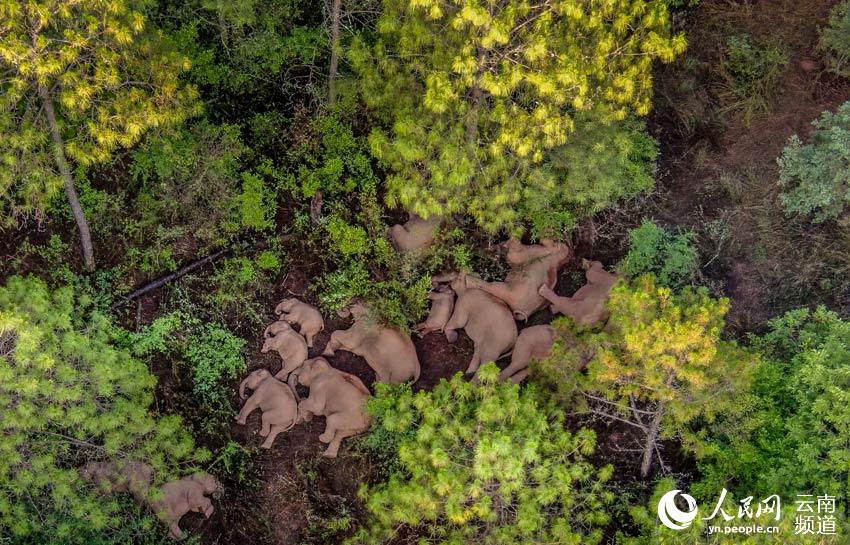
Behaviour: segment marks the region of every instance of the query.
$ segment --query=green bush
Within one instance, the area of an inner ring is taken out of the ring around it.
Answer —
[[[749,392],[740,398],[735,409],[707,429],[705,449],[697,452],[703,477],[696,490],[701,493],[716,493],[717,486],[725,486],[741,494],[779,494],[785,498],[809,490],[837,496],[843,506],[850,500],[850,478],[847,473],[850,466],[850,405],[846,402],[850,387],[850,323],[824,308],[813,311],[802,309],[791,311],[770,321],[768,331],[761,337],[752,337],[752,343],[764,356]]]
[[[459,373],[449,381],[443,380],[431,391],[412,392],[409,386],[378,385],[377,395],[368,403],[375,420],[374,426],[398,435],[398,469],[386,482],[361,488],[370,518],[348,543],[389,543],[400,534],[417,536],[417,543],[579,543],[591,545],[601,542],[602,528],[609,520],[606,505],[613,497],[604,487],[612,473],[610,465],[597,470],[585,458],[594,452],[595,434],[584,428],[574,433],[564,430],[563,413],[540,400],[534,387],[519,388],[516,384],[498,382],[498,368],[490,362],[479,369],[480,385],[466,381]]]
[[[235,336],[218,324],[202,322],[199,318],[180,311],[174,311],[157,319],[137,333],[131,333],[125,341],[138,357],[149,358],[156,355],[165,356],[188,368],[193,392],[199,403],[215,412],[231,412],[229,401],[232,393],[227,382],[239,376],[245,369],[245,340]]]
[[[142,460],[153,466],[158,483],[175,477],[176,470],[209,458],[207,452],[196,447],[177,416],[155,417],[151,410],[155,380],[144,364],[111,342],[119,332],[104,315],[96,313],[83,317],[76,313],[78,301],[69,287],[50,291],[43,282],[30,278],[12,277],[0,291],[0,418],[4,429],[0,449],[0,535],[46,544],[120,543],[121,529],[142,527],[149,534],[153,523],[134,510],[125,509],[119,497],[104,497],[94,486],[81,480],[75,468],[91,460],[120,458]]]
[[[844,0],[833,7],[828,20],[827,26],[821,29],[818,48],[823,54],[828,70],[843,77],[850,77],[850,1]]]
[[[747,34],[727,38],[723,61],[720,66],[720,74],[723,81],[723,88],[720,95],[726,104],[725,109],[729,111],[741,111],[748,122],[755,114],[768,112],[771,98],[775,95],[779,81],[789,62],[788,54],[784,46],[754,42]]]
[[[803,143],[797,135],[791,137],[781,156],[777,160],[780,170],[779,183],[783,189],[781,199],[786,213],[812,216],[813,222],[818,223],[838,218],[843,215],[850,199],[850,102],[844,102],[835,113],[825,111],[819,119],[812,122],[814,129],[807,144]]]
[[[698,271],[698,254],[692,243],[695,237],[694,233],[689,231],[673,233],[646,218],[638,228],[630,230],[629,235],[630,248],[627,254],[617,266],[618,272],[629,277],[637,277],[646,273],[654,273],[659,285],[674,288],[678,288],[693,281]]]

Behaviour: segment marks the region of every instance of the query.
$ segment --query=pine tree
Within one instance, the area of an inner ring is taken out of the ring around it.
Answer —
[[[530,193],[549,191],[559,183],[557,177],[539,168],[548,151],[568,141],[579,113],[601,123],[624,119],[631,110],[642,116],[650,110],[652,59],[671,60],[686,47],[683,35],[671,36],[666,3],[662,0],[617,0],[613,1],[545,0],[537,3],[526,0],[384,0],[374,45],[356,39],[348,55],[361,80],[364,101],[383,115],[389,130],[374,130],[370,142],[374,154],[393,172],[387,179],[389,205],[401,204],[424,217],[461,211],[471,214],[480,225],[492,231],[517,223],[517,208]]]
[[[658,440],[678,436],[692,449],[701,438],[691,432],[688,425],[699,418],[709,421],[735,401],[735,395],[746,390],[756,358],[732,342],[720,339],[729,300],[711,298],[704,289],[694,290],[687,288],[677,295],[668,288],[657,286],[653,275],[644,275],[630,284],[621,283],[613,289],[609,300],[610,320],[603,331],[581,333],[576,343],[571,323],[563,318],[556,323],[560,340],[550,358],[543,362],[543,370],[559,383],[576,385],[590,412],[637,428],[643,437],[639,450],[642,454],[640,473],[646,478],[656,455],[659,459]],[[572,362],[588,354],[587,375],[576,375]]]
[[[409,386],[393,387],[381,385],[369,407],[377,419],[373,435],[395,438],[397,470],[385,482],[362,490],[371,519],[348,543],[389,543],[399,534],[418,536],[420,544],[448,544],[579,543],[591,545],[601,542],[603,526],[610,520],[605,506],[613,497],[603,484],[611,477],[611,466],[596,469],[585,459],[595,449],[595,434],[584,428],[572,433],[564,429],[563,412],[552,405],[541,401],[535,389],[497,381],[499,369],[491,362],[479,369],[480,384],[470,383],[459,374],[449,381],[443,380],[431,391],[412,393]]]
[[[195,89],[180,85],[179,74],[188,68],[188,60],[170,49],[159,33],[146,27],[145,17],[125,0],[40,0],[28,1],[8,0],[0,4],[0,171],[0,210],[3,214],[1,225],[7,227],[27,216],[40,215],[60,187],[64,187],[78,229],[86,268],[94,270],[94,256],[88,224],[74,185],[73,165],[86,166],[106,161],[117,147],[131,147],[149,128],[181,121],[196,109]]]
[[[86,318],[84,327],[74,314],[80,303],[68,287],[51,292],[41,280],[13,277],[0,290],[0,420],[3,426],[3,438],[0,442],[0,535],[32,538],[32,543],[86,543],[86,534],[113,531],[127,523],[115,497],[104,497],[96,487],[80,479],[76,468],[92,460],[140,460],[153,466],[158,483],[173,478],[179,465],[200,461],[208,454],[195,448],[191,437],[184,430],[179,418],[172,416],[157,418],[150,412],[155,381],[145,365],[111,343],[117,331],[107,318],[96,313]]]

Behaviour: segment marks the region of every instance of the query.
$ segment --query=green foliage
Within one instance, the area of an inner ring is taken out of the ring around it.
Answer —
[[[282,253],[270,250],[259,254],[254,258],[240,256],[223,259],[216,263],[211,276],[194,283],[197,299],[210,312],[238,330],[255,329],[265,321],[273,286],[272,279],[282,266]]]
[[[846,506],[850,489],[850,410],[847,402],[850,389],[850,323],[824,308],[819,308],[813,312],[806,309],[794,310],[770,321],[768,332],[761,337],[753,337],[753,345],[765,356],[747,396],[742,396],[734,411],[711,427],[707,436],[712,439],[700,454],[700,470],[705,476],[700,486],[705,490],[720,483],[733,483],[734,489],[747,494],[758,492],[791,496],[805,489],[838,496]]]
[[[720,73],[725,85],[719,94],[726,103],[725,110],[742,112],[748,122],[754,115],[769,111],[769,101],[775,94],[779,81],[789,62],[788,52],[783,46],[754,42],[749,35],[727,37],[723,60],[720,67]]]
[[[242,192],[236,198],[241,219],[240,224],[246,228],[261,230],[266,230],[274,227],[274,217],[276,210],[276,195],[267,189],[262,178],[255,174],[249,173],[242,173]]]
[[[780,170],[779,184],[784,188],[781,198],[786,213],[812,216],[813,222],[818,223],[838,218],[843,215],[850,198],[850,102],[844,102],[835,113],[825,111],[818,120],[811,122],[814,129],[807,144],[803,144],[797,134],[791,137],[781,156],[777,160]]]
[[[402,468],[382,484],[362,487],[362,493],[371,517],[348,543],[387,543],[406,529],[415,531],[420,543],[599,543],[608,517],[605,506],[612,498],[603,485],[611,475],[611,466],[596,470],[585,458],[595,450],[595,433],[584,428],[572,434],[564,429],[562,412],[540,401],[534,388],[498,382],[498,368],[490,362],[479,370],[480,384],[467,382],[459,373],[449,381],[443,380],[431,391],[412,392],[409,387],[378,385],[377,396],[368,404],[378,427],[399,435],[398,457]]]
[[[617,266],[618,272],[629,277],[637,277],[646,273],[653,273],[657,280],[658,285],[675,289],[692,282],[698,270],[698,258],[697,251],[692,244],[695,237],[693,231],[673,233],[649,219],[644,219],[640,227],[629,231],[630,250]]]
[[[250,484],[253,467],[253,454],[251,450],[236,442],[231,440],[226,443],[218,452],[217,455],[210,465],[209,470],[211,471],[216,468],[216,474],[222,478],[230,480],[243,486]]]
[[[590,4],[561,0],[549,5],[517,0],[496,4],[477,1],[444,5],[432,1],[384,0],[374,44],[357,38],[348,55],[359,78],[364,101],[384,118],[386,129],[375,129],[370,136],[371,153],[389,170],[386,199],[391,208],[400,205],[424,217],[465,212],[490,233],[504,227],[518,228],[520,209],[530,217],[539,217],[540,196],[556,185],[555,178],[539,168],[553,149],[568,143],[579,119],[594,123],[625,119],[630,111],[644,116],[649,110],[652,82],[651,67],[653,58],[669,62],[686,47],[683,35],[671,36],[666,3],[660,0],[642,0]]]
[[[655,163],[658,153],[657,143],[646,131],[642,123],[630,117],[621,122],[601,123],[589,116],[577,116],[575,130],[567,143],[554,149],[547,154],[549,165],[543,176],[552,178],[539,188],[528,187],[524,197],[522,213],[523,220],[530,224],[532,236],[536,238],[551,237],[560,238],[580,220],[613,205],[620,200],[653,188]]]
[[[61,0],[11,1],[0,4],[0,75],[0,227],[10,227],[21,217],[41,215],[62,186],[43,100],[49,100],[55,109],[66,156],[82,166],[106,162],[116,148],[130,148],[150,128],[181,122],[197,111],[196,90],[180,83],[179,77],[189,66],[188,60],[174,51],[170,44],[150,25],[132,3],[121,0],[87,0],[70,3]]]
[[[818,48],[823,54],[828,70],[843,77],[850,77],[850,1],[844,0],[833,7],[828,20],[827,26],[821,29]]]
[[[232,393],[227,382],[239,376],[246,368],[244,356],[246,342],[215,323],[204,323],[198,318],[180,311],[174,311],[157,319],[137,333],[130,333],[127,343],[138,357],[165,356],[178,364],[188,367],[193,392],[200,404],[214,411],[230,412],[229,399]]]
[[[0,446],[0,533],[20,537],[38,535],[38,543],[88,543],[87,535],[113,532],[123,527],[135,525],[117,498],[102,497],[93,486],[80,480],[75,468],[91,459],[116,458],[143,460],[154,467],[158,483],[174,477],[176,467],[207,459],[206,451],[197,450],[176,416],[155,417],[150,411],[155,380],[144,364],[111,343],[117,331],[105,316],[96,312],[84,318],[75,313],[76,301],[71,289],[63,288],[52,292],[41,282],[31,278],[12,277],[0,291],[0,418],[5,430]]]

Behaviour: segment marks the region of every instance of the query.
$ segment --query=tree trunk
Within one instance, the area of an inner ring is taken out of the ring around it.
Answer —
[[[642,478],[646,478],[650,470],[655,446],[655,442],[658,436],[661,421],[664,411],[664,405],[659,402],[654,416],[649,428],[644,449],[642,462],[640,470]]]
[[[340,22],[341,0],[333,0],[331,15],[331,55],[329,72],[328,93],[328,99],[330,104],[334,103],[336,99],[336,89],[335,80],[338,72],[339,54],[340,30]]]
[[[466,124],[466,142],[471,154],[474,149],[478,139],[478,125],[480,108],[484,98],[484,90],[481,88],[480,81],[486,69],[487,55],[486,51],[481,51],[478,56],[478,65],[471,90],[471,105],[467,115]]]
[[[90,272],[96,268],[93,254],[93,249],[89,227],[75,188],[71,171],[64,153],[64,143],[60,134],[50,94],[45,86],[40,85],[38,90],[42,100],[53,142],[55,159],[65,186],[66,194],[75,220],[77,225],[86,269]]]

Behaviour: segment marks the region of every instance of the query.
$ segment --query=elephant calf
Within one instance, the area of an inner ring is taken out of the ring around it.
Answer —
[[[206,495],[221,492],[222,487],[216,478],[206,473],[198,473],[167,483],[160,487],[157,497],[150,505],[154,513],[169,526],[171,536],[177,539],[183,538],[183,533],[179,526],[180,519],[189,512],[203,513],[207,519],[213,514],[214,508],[211,501]]]
[[[418,380],[420,373],[420,365],[416,351],[410,336],[396,328],[382,325],[370,316],[368,310],[362,303],[353,304],[347,311],[340,312],[341,316],[353,315],[355,319],[354,324],[347,330],[337,330],[333,332],[322,356],[331,356],[339,349],[349,351],[364,358],[369,366],[376,371],[376,381],[394,384]]]
[[[236,419],[237,423],[244,425],[249,414],[258,408],[262,411],[262,425],[260,435],[266,438],[260,447],[267,449],[271,447],[277,435],[290,429],[298,422],[298,400],[297,395],[291,386],[276,379],[265,369],[259,369],[249,374],[242,382],[239,389],[240,399],[246,400],[245,391],[246,387],[254,392],[245,402]]]
[[[545,285],[540,286],[539,293],[551,303],[550,308],[553,313],[559,313],[573,318],[577,324],[584,326],[593,326],[605,320],[605,305],[611,289],[618,279],[617,275],[607,272],[601,262],[583,260],[582,264],[586,271],[587,283],[576,291],[572,297],[560,297],[552,289]]]
[[[499,378],[505,380],[509,379],[518,384],[524,380],[529,374],[529,364],[532,359],[538,360],[550,356],[556,332],[550,325],[537,325],[523,329],[518,336],[512,352],[511,363],[500,373]]]
[[[313,339],[318,333],[324,329],[324,324],[323,319],[319,311],[314,307],[295,298],[285,298],[275,309],[275,314],[279,316],[279,320],[285,321],[290,324],[299,324],[299,333],[305,337],[307,348],[313,348]]]
[[[393,225],[389,230],[389,235],[396,249],[402,252],[409,252],[427,248],[432,244],[435,238],[435,233],[442,220],[441,216],[432,216],[427,220],[420,217],[414,213],[409,213],[409,219],[406,223]]]
[[[448,342],[454,342],[457,338],[457,329],[464,329],[474,343],[474,352],[466,373],[471,374],[475,373],[481,364],[496,360],[511,350],[517,338],[517,328],[511,311],[505,303],[481,289],[473,287],[478,281],[474,278],[461,273],[452,283],[452,287],[458,296],[452,316],[443,328]]]
[[[308,360],[290,376],[290,386],[301,384],[310,388],[309,396],[300,402],[298,408],[300,416],[309,419],[313,414],[326,416],[326,428],[318,440],[329,445],[322,456],[336,458],[342,439],[364,432],[369,428],[370,420],[365,408],[370,392],[358,377],[332,368],[326,359],[320,357]]]
[[[444,287],[435,292],[429,293],[428,299],[432,301],[430,312],[428,318],[423,322],[414,326],[414,329],[421,338],[432,332],[438,331],[442,331],[452,314],[454,307],[455,293],[449,289]]]
[[[261,352],[266,353],[273,350],[279,353],[282,360],[282,368],[275,376],[284,381],[289,373],[300,365],[308,356],[308,347],[305,339],[286,322],[281,320],[271,324],[265,329],[264,334],[265,340]]]

